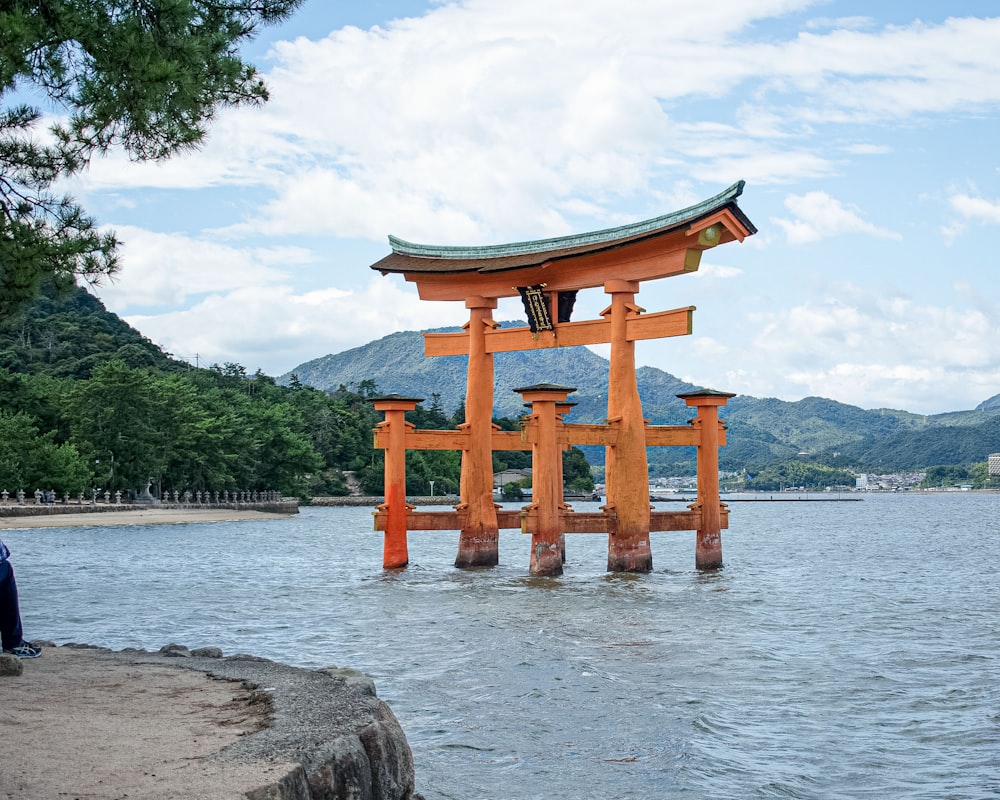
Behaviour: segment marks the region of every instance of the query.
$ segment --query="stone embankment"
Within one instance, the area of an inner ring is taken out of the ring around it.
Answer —
[[[412,754],[401,727],[388,705],[377,697],[372,679],[359,671],[332,666],[316,670],[299,668],[244,654],[223,657],[219,648],[190,649],[172,643],[156,653],[139,650],[112,651],[83,645],[55,646],[45,641],[42,659],[1,665],[9,670],[3,680],[5,703],[14,714],[21,703],[33,703],[32,723],[46,739],[43,748],[17,736],[5,758],[10,776],[0,775],[0,797],[27,798],[47,785],[54,792],[52,771],[65,773],[63,790],[83,791],[96,768],[95,753],[107,751],[109,760],[124,750],[129,756],[87,797],[163,797],[192,796],[217,798],[242,797],[252,800],[423,800],[416,792]],[[233,701],[220,707],[199,699],[195,709],[184,712],[177,739],[168,738],[169,719],[186,692],[191,692],[189,670],[208,674],[211,684],[240,686],[238,720],[221,716],[232,713]],[[249,717],[259,717],[263,723],[228,739],[229,743],[213,754],[192,756],[185,751],[192,741],[187,720],[205,710],[219,715],[216,726],[246,725]],[[129,729],[120,745],[108,740],[88,746],[86,740],[107,721],[106,738],[112,739],[131,722],[142,730]],[[160,749],[153,756],[154,769],[137,767],[140,748],[152,742]],[[44,730],[48,702],[56,719],[54,730]],[[68,754],[57,764],[37,749]],[[86,720],[82,728],[71,727],[77,717]],[[78,741],[62,742],[66,737],[83,737]],[[75,754],[83,761],[72,763]]]

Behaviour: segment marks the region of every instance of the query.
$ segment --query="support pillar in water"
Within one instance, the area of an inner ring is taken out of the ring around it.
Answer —
[[[638,316],[641,310],[634,302],[634,295],[638,290],[638,282],[615,279],[605,282],[604,289],[612,298],[612,304],[601,314],[610,320],[611,344],[608,399],[608,422],[617,428],[616,444],[606,448],[606,512],[615,522],[609,526],[608,553],[608,571],[644,573],[653,570],[649,538],[650,518],[650,498],[645,436],[645,426],[636,378],[634,342],[627,338],[627,319]]]
[[[466,511],[465,522],[460,534],[455,566],[460,568],[471,567],[495,566],[498,562],[499,527],[493,495],[492,443],[492,414],[494,395],[494,375],[493,354],[486,351],[485,332],[495,327],[490,312],[498,306],[496,298],[468,297],[465,306],[470,310],[469,335],[469,354],[465,410],[466,416],[465,426],[468,431],[468,449],[462,452],[461,483],[461,501],[458,508]]]
[[[548,384],[536,385],[514,389],[531,405],[532,477],[532,502],[527,511],[536,519],[532,537],[529,571],[532,575],[555,576],[563,574],[560,515],[563,499],[561,446],[557,434],[557,404],[565,403],[567,396],[575,388]]]
[[[414,410],[421,399],[403,397],[395,394],[372,399],[375,410],[385,413],[385,421],[379,424],[388,430],[388,445],[385,449],[384,486],[384,502],[378,510],[385,512],[386,518],[383,543],[383,567],[387,569],[405,568],[408,564],[407,515],[411,508],[406,501],[405,435],[408,424],[405,420],[405,412]]]
[[[701,512],[701,524],[696,534],[696,550],[695,554],[696,568],[700,570],[712,570],[722,567],[721,519],[721,504],[719,484],[719,449],[721,425],[718,415],[718,408],[725,405],[734,394],[707,390],[678,394],[688,406],[697,408],[697,417],[691,422],[701,435],[697,451],[697,499],[695,505]]]

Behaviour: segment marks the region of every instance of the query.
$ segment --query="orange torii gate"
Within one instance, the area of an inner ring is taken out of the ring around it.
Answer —
[[[460,333],[424,334],[426,356],[469,355],[465,423],[456,431],[415,431],[403,418],[420,400],[391,395],[373,400],[387,418],[376,430],[376,446],[386,448],[385,503],[376,511],[376,527],[385,531],[384,567],[406,566],[406,530],[460,530],[456,567],[497,565],[499,528],[519,527],[533,535],[532,574],[559,574],[563,565],[552,554],[552,536],[570,532],[608,532],[608,571],[651,571],[650,530],[697,530],[696,565],[701,569],[721,566],[721,531],[727,516],[718,494],[718,448],[725,440],[717,410],[732,394],[706,391],[681,396],[699,411],[691,426],[649,426],[644,419],[636,382],[634,341],[690,334],[694,307],[648,314],[634,302],[641,282],[697,270],[703,250],[752,235],[757,230],[736,204],[745,184],[741,181],[718,195],[681,211],[630,225],[580,235],[495,246],[465,247],[418,245],[389,236],[393,252],[371,267],[416,283],[421,299],[464,301],[471,317]],[[519,390],[533,409],[522,433],[496,431],[492,423],[494,392],[493,353],[594,344],[611,344],[607,424],[594,426],[565,425],[557,411],[573,388],[540,384]],[[454,512],[416,512],[405,500],[405,451],[409,449],[453,449],[462,451],[460,501]],[[600,444],[606,447],[606,503],[601,514],[575,514],[562,503],[560,472],[558,501],[549,497],[560,450],[572,444]],[[650,512],[646,447],[662,444],[698,447],[698,499],[688,512]],[[493,499],[492,450],[528,449],[533,452],[533,485],[544,485],[543,495],[521,512],[501,512]],[[570,310],[578,290],[601,287],[612,299],[599,320],[569,321]],[[490,316],[500,298],[522,295],[530,327],[500,329]]]

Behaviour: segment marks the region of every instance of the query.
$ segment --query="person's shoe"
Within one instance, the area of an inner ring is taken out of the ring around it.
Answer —
[[[20,658],[33,658],[41,656],[42,652],[41,648],[23,640],[20,644],[13,648],[4,650],[4,652],[12,654]]]

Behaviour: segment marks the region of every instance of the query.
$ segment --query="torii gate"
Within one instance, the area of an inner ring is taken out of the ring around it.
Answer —
[[[419,245],[389,236],[392,253],[371,266],[384,274],[401,274],[416,285],[421,299],[464,301],[471,320],[460,333],[424,334],[426,356],[469,355],[465,422],[458,431],[412,431],[402,418],[419,400],[392,395],[375,400],[375,408],[387,413],[376,434],[376,445],[386,448],[386,501],[376,514],[376,527],[385,531],[384,567],[406,566],[406,529],[460,529],[456,567],[496,566],[500,527],[533,528],[532,574],[559,574],[562,565],[544,554],[551,549],[551,504],[557,502],[557,524],[564,532],[607,531],[609,572],[646,572],[651,570],[650,530],[697,530],[696,565],[702,569],[721,566],[721,530],[727,513],[718,495],[718,447],[725,439],[716,411],[732,394],[706,391],[681,396],[699,412],[689,427],[646,425],[636,383],[634,341],[691,334],[693,306],[648,314],[634,302],[641,282],[696,271],[704,250],[754,234],[757,230],[736,204],[745,184],[741,181],[716,196],[688,208],[650,220],[596,232],[530,242],[473,247]],[[542,384],[520,390],[533,412],[524,434],[502,434],[491,425],[494,400],[493,353],[604,343],[611,344],[607,425],[574,426],[562,424],[555,409],[573,389]],[[606,502],[601,515],[567,513],[561,499],[538,500],[518,515],[514,526],[493,501],[492,450],[522,449],[533,436],[533,482],[548,485],[555,462],[549,451],[573,442],[606,446]],[[651,514],[646,447],[660,444],[698,446],[698,498],[686,520],[659,527],[657,517],[685,515],[686,511]],[[462,451],[460,502],[455,512],[416,512],[405,503],[405,449],[457,449]],[[576,291],[599,287],[612,297],[600,320],[568,321]],[[500,298],[522,295],[531,327],[499,328],[490,315]],[[546,473],[540,476],[536,461],[541,458]]]

